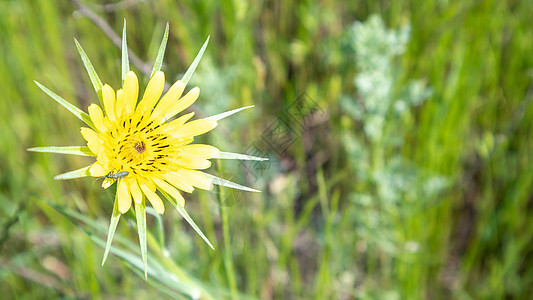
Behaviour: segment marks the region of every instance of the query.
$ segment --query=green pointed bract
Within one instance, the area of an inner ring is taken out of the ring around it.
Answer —
[[[82,168],[72,171],[61,174],[54,177],[55,180],[65,180],[78,178],[90,176],[89,169],[90,169],[90,165],[86,167]]]
[[[68,110],[85,123],[92,128],[95,129],[95,127],[89,115],[70,103],[59,96],[42,85],[38,82],[34,81],[38,86],[38,87],[51,97],[53,99]]]
[[[121,215],[118,206],[118,193],[116,193],[113,211],[108,231],[107,240],[106,244],[103,258],[102,262],[102,266],[103,266],[106,260],[109,253],[114,235]]]
[[[224,159],[243,160],[263,161],[265,161],[269,160],[268,158],[264,158],[246,155],[244,154],[235,153],[227,152],[222,152],[222,150],[216,158],[219,159]]]
[[[193,75],[204,53],[209,41],[210,37],[209,35],[207,39],[204,43],[202,47],[193,62],[188,69],[184,75],[181,80],[185,85],[186,86]]]
[[[183,207],[182,207],[178,205],[175,207],[182,216],[201,237],[209,246],[210,248],[214,250],[214,248],[210,241],[207,238],[195,223]]]
[[[161,70],[162,65],[164,57],[164,55],[168,39],[169,31],[169,24],[167,23],[164,35],[157,55],[150,78],[157,72]]]
[[[143,196],[141,203],[135,203],[135,212],[137,223],[139,239],[140,246],[141,250],[141,254],[144,267],[145,279],[147,281],[147,254],[146,221],[145,200]]]
[[[261,191],[244,186],[238,184],[218,177],[210,174],[204,173],[203,174],[210,179],[213,184],[228,187],[235,189],[252,192],[258,192],[260,193]]]
[[[170,202],[172,203],[172,204],[182,216],[205,242],[209,245],[210,248],[214,250],[214,248],[211,243],[195,223],[189,215],[184,208],[177,204],[177,202],[174,198],[163,191],[160,191],[163,196]]]
[[[103,107],[103,102],[102,91],[103,85],[94,68],[89,58],[79,43],[75,38],[74,40],[77,48],[83,63],[86,69],[91,80],[93,86],[97,94],[100,101],[100,103]]]
[[[234,114],[246,109],[256,107],[253,105],[249,106],[243,107],[236,109],[232,110],[215,115],[204,118],[207,119],[217,121],[221,120]]]
[[[124,19],[123,33],[122,36],[122,81],[124,82],[126,75],[129,71],[129,64],[128,49],[127,45],[126,24],[126,19]]]
[[[89,156],[96,157],[97,155],[92,152],[87,146],[70,146],[62,147],[49,146],[45,147],[36,147],[27,149],[27,151],[38,152],[56,153],[61,154],[67,154],[85,156]]]

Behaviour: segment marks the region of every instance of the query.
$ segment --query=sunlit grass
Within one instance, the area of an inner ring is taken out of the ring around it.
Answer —
[[[235,4],[210,1],[176,3],[172,1],[140,2],[107,13],[98,3],[86,3],[120,35],[124,17],[128,20],[129,45],[143,61],[150,62],[156,56],[166,21],[171,25],[164,70],[170,82],[180,79],[208,35],[212,38],[192,83],[203,82],[200,100],[213,106],[204,108],[203,115],[252,104],[257,107],[234,122],[221,124],[221,130],[208,141],[233,153],[262,142],[265,131],[276,123],[289,126],[294,143],[281,155],[270,149],[271,163],[266,171],[235,178],[264,191],[260,194],[237,194],[234,201],[220,207],[229,191],[198,193],[187,198],[187,207],[217,250],[212,252],[173,211],[161,222],[148,215],[148,251],[164,263],[169,273],[183,272],[215,298],[247,295],[253,298],[410,298],[528,298],[533,283],[531,189],[533,177],[531,87],[533,64],[533,32],[529,22],[533,6],[528,1],[416,2],[401,1],[386,3],[371,1],[348,2]],[[82,144],[77,119],[48,99],[32,81],[37,80],[81,108],[97,100],[71,37],[80,40],[101,78],[115,79],[108,84],[120,87],[120,50],[90,21],[78,13],[74,5],[61,5],[53,1],[3,1],[0,5],[0,88],[2,95],[0,102],[0,170],[0,292],[8,298],[146,298],[175,293],[154,282],[145,283],[141,272],[117,257],[100,267],[103,249],[92,240],[105,238],[105,231],[93,230],[92,238],[47,203],[78,213],[106,228],[115,190],[106,192],[87,181],[56,182],[51,178],[62,171],[88,165],[89,159],[28,153],[24,150],[32,146]],[[352,23],[366,21],[373,13],[383,18],[386,28],[395,29],[410,23],[411,35],[404,54],[393,59],[397,91],[414,79],[424,80],[433,92],[422,104],[408,108],[409,115],[399,119],[386,118],[384,128],[401,133],[402,143],[392,148],[380,147],[398,142],[388,139],[375,144],[364,136],[364,126],[341,104],[344,98],[363,103],[353,80],[361,71],[350,43]],[[351,165],[357,146],[369,151],[369,165],[393,168],[395,161],[374,158],[398,156],[419,170],[412,186],[421,190],[426,179],[436,175],[446,178],[450,184],[436,196],[399,197],[405,205],[381,206],[376,184],[364,179],[362,170]],[[303,92],[327,114],[307,128],[285,113]],[[117,235],[137,246],[134,217],[118,226]],[[361,227],[363,220],[387,215],[387,227]],[[375,245],[385,230],[403,244]],[[225,162],[216,167],[218,172],[229,174],[243,166]],[[382,246],[416,251],[391,255]],[[221,223],[228,221],[230,240],[225,241]],[[348,130],[360,144],[351,144],[343,137]],[[160,223],[164,229],[164,244],[158,234]]]

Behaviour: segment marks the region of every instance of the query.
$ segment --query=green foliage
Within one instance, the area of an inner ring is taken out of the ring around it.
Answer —
[[[160,219],[146,210],[148,281],[144,280],[143,259],[139,250],[134,215],[124,215],[105,265],[100,267],[115,191],[104,191],[89,178],[55,182],[52,176],[87,165],[95,158],[27,152],[26,148],[50,145],[84,145],[77,129],[84,124],[50,99],[33,83],[35,79],[47,87],[56,101],[64,99],[85,111],[89,104],[98,102],[91,79],[83,69],[73,37],[82,43],[102,82],[117,88],[121,85],[120,43],[111,40],[73,4],[25,0],[0,2],[0,91],[0,155],[0,291],[5,299],[76,298],[145,298],[330,299],[529,299],[533,280],[533,218],[531,196],[533,176],[533,112],[532,107],[533,33],[531,26],[532,1],[352,1],[288,2],[184,1],[177,6],[175,1],[82,1],[119,36],[127,19],[131,69],[149,72],[139,78],[147,83],[167,21],[170,25],[164,63],[160,64],[170,82],[181,78],[209,35],[211,40],[196,71],[187,77],[202,90],[194,110],[202,117],[241,107],[256,105],[224,120],[208,140],[225,151],[270,158],[268,162],[233,163],[221,159],[212,173],[228,181],[259,189],[262,193],[236,192],[223,186],[213,192],[186,194],[186,209],[216,250],[212,250],[172,208]],[[271,128],[288,129],[291,144],[280,154],[265,141]],[[316,110],[308,119],[290,113],[304,92]],[[148,65],[137,65],[133,53]],[[71,111],[81,119],[85,112]],[[267,164],[259,171],[255,163]]]

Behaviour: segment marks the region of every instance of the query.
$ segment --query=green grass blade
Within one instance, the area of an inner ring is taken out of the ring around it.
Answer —
[[[102,88],[103,86],[101,81],[96,72],[89,58],[79,43],[75,38],[74,40],[77,48],[83,63],[86,69],[96,92],[100,101],[100,103],[103,107]]]
[[[38,82],[34,81],[38,86],[41,90],[42,90],[53,99],[68,110],[85,123],[92,128],[95,129],[95,127],[89,115],[70,103],[59,96],[42,85]]]
[[[56,180],[65,180],[78,178],[90,176],[89,172],[90,164],[89,166],[72,171],[61,174],[58,175],[53,178]]]
[[[230,187],[230,188],[242,190],[252,192],[261,192],[261,191],[244,186],[238,184],[221,178],[215,176],[207,173],[202,173],[205,175],[210,179],[213,184],[223,186]]]
[[[157,72],[161,69],[164,57],[164,55],[168,39],[169,31],[169,24],[167,23],[164,35],[157,55],[150,78]]]
[[[252,156],[236,153],[226,152],[222,152],[222,150],[216,158],[219,159],[225,159],[244,160],[264,161],[268,161],[269,160],[268,158],[264,158]]]
[[[141,257],[132,252],[138,247],[131,245],[127,245],[129,251],[110,245],[113,238],[129,243],[129,240],[118,234],[114,237],[114,232],[120,216],[118,209],[118,204],[115,204],[113,216],[117,215],[115,219],[112,218],[110,228],[113,230],[109,232],[107,245],[101,238],[99,238],[97,232],[106,232],[100,227],[104,227],[98,222],[78,212],[56,204],[46,201],[48,205],[52,207],[67,218],[73,224],[87,234],[94,243],[103,248],[107,249],[105,256],[106,258],[108,253],[112,253],[127,263],[136,274],[142,277],[144,265]],[[202,299],[214,299],[208,288],[204,286],[197,279],[186,274],[177,274],[170,270],[157,259],[153,259],[147,267],[147,272],[150,276],[148,283],[152,284],[158,282],[178,293],[187,296],[187,299],[198,299],[200,295]],[[147,238],[150,236],[147,231]]]
[[[38,147],[28,148],[27,151],[36,152],[56,153],[61,154],[68,154],[84,156],[89,156],[96,157],[97,155],[93,153],[92,152],[87,146],[70,146],[60,147],[52,146],[49,146],[45,147]]]
[[[161,249],[164,253],[164,255],[168,255],[169,254],[168,250],[165,245],[165,235],[164,224],[163,220],[162,215],[156,213],[154,209],[150,207],[146,207],[146,213],[156,218],[157,224],[157,238]]]
[[[222,113],[212,116],[207,117],[204,119],[208,119],[217,121],[223,119],[241,111],[246,109],[254,107],[256,105],[251,105],[253,106],[248,106],[236,109]]]
[[[184,75],[182,79],[182,81],[185,85],[186,86],[189,81],[192,77],[204,53],[209,41],[210,37],[209,35],[193,62],[188,69]]]
[[[106,242],[104,254],[102,262],[102,266],[103,266],[106,260],[109,253],[115,232],[121,215],[118,208],[118,192],[117,192],[115,197],[115,201],[113,210],[109,227],[107,237],[107,242]]]
[[[82,214],[77,211],[68,209],[68,208],[51,203],[49,204],[62,213],[74,218],[80,221],[86,226],[82,228],[87,233],[87,227],[91,229],[91,232],[104,235],[109,233],[109,227],[104,225],[92,218]],[[132,243],[129,239],[124,237],[120,235],[113,236],[113,240],[119,242],[125,246],[131,251],[136,251],[138,248],[136,244]],[[113,253],[113,245],[110,252]],[[105,249],[105,244],[101,247]],[[79,223],[72,222],[77,225]]]
[[[130,251],[123,250],[111,245],[115,235],[115,230],[121,215],[118,209],[118,202],[115,200],[114,210],[112,216],[110,225],[108,229],[108,238],[106,243],[101,239],[97,237],[97,232],[105,233],[105,228],[98,222],[78,212],[53,203],[49,201],[45,202],[63,215],[73,224],[84,232],[99,246],[105,249],[104,258],[102,264],[103,265],[109,253],[112,253],[123,259],[138,269],[142,271],[142,265],[141,258],[131,252],[137,249],[136,246],[131,243],[125,238],[117,235],[116,239],[121,241],[122,244],[126,245]],[[161,268],[159,264],[155,264],[157,267]],[[148,271],[151,271],[149,267]]]
[[[214,248],[211,243],[195,223],[183,207],[179,206],[175,200],[169,195],[166,193],[162,191],[160,191],[165,197],[168,201],[172,203],[177,210],[182,216],[191,226],[200,236],[210,247],[210,248],[214,250]]]
[[[81,224],[75,221],[74,219],[78,219],[77,218],[74,211],[72,211],[65,207],[52,202],[48,200],[43,200],[45,203],[53,208],[68,219],[71,223],[80,229],[88,235],[91,236],[92,234],[93,233],[88,230]]]
[[[147,237],[146,228],[146,220],[145,201],[143,196],[141,203],[135,203],[135,212],[136,216],[139,240],[141,250],[141,254],[144,267],[145,280],[147,280],[147,244],[146,235]]]
[[[129,71],[130,70],[129,65],[128,49],[127,44],[126,23],[126,19],[124,19],[123,31],[122,38],[122,81],[124,82],[126,75]]]

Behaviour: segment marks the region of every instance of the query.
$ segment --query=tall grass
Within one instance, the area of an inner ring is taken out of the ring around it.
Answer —
[[[272,158],[265,170],[256,170],[254,165],[221,163],[213,171],[235,181],[262,189],[264,193],[196,192],[187,198],[187,210],[217,248],[213,252],[175,212],[168,211],[161,219],[148,216],[150,264],[154,270],[147,283],[133,263],[139,255],[133,216],[117,228],[117,249],[130,252],[110,256],[104,267],[100,266],[103,250],[98,244],[111,212],[114,191],[104,191],[90,180],[52,181],[54,175],[86,165],[89,161],[76,157],[29,153],[24,150],[31,146],[84,144],[78,131],[79,121],[40,91],[32,81],[37,80],[83,109],[97,100],[71,38],[79,39],[103,81],[117,88],[120,83],[120,50],[70,1],[0,1],[0,155],[0,290],[6,299],[73,298],[103,298],[194,297],[197,289],[203,298],[320,299],[428,299],[529,298],[533,281],[533,227],[531,185],[533,179],[532,108],[533,33],[530,20],[533,7],[530,1],[408,1],[300,2],[172,1],[83,2],[119,34],[124,17],[128,22],[128,45],[144,62],[154,61],[166,21],[170,23],[170,36],[163,69],[170,81],[180,78],[209,34],[212,40],[192,82],[202,90],[195,108],[201,116],[253,104],[257,107],[223,121],[217,133],[209,136],[209,142],[229,152],[257,151]],[[280,151],[265,141],[272,128],[284,129],[291,144]],[[312,118],[294,117],[294,104],[304,93],[315,112]],[[384,44],[364,43],[365,28],[371,38],[397,37]],[[188,293],[173,283],[175,275]]]

